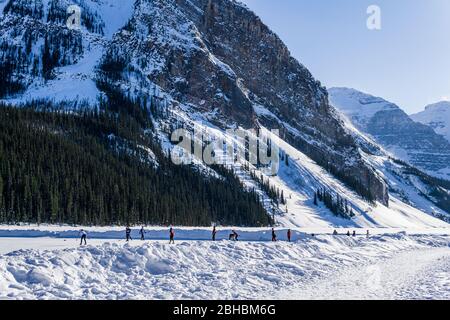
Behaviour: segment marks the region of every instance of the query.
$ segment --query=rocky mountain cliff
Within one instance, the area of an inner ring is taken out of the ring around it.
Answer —
[[[345,88],[332,88],[329,90],[330,96],[330,102],[337,108],[344,113],[359,130],[370,135],[387,150],[391,152],[398,158],[408,162],[415,166],[424,170],[430,174],[441,178],[450,179],[450,143],[440,135],[435,132],[432,127],[421,123],[415,122],[398,106],[383,99],[366,94],[356,90]]]
[[[261,20],[243,5],[231,0],[139,0],[135,1],[89,0],[66,1],[48,0],[11,0],[4,7],[4,15],[0,26],[2,63],[0,67],[3,100],[16,104],[28,100],[42,99],[63,100],[65,105],[73,108],[92,107],[108,88],[114,88],[131,97],[138,97],[142,103],[157,98],[172,108],[181,108],[191,114],[196,114],[222,128],[241,126],[247,129],[263,125],[272,129],[280,129],[284,138],[366,198],[388,204],[389,197],[385,181],[363,159],[352,136],[348,134],[328,103],[327,91],[312,76],[307,69],[292,57],[284,44]],[[68,5],[77,4],[82,8],[81,30],[69,30],[66,25]]]
[[[450,142],[450,101],[443,101],[437,103],[426,106],[424,111],[414,114],[410,116],[414,121],[422,123],[431,127],[439,134],[444,136]]]

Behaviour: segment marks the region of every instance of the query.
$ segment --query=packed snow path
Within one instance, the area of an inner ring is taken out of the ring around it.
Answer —
[[[123,240],[105,240],[80,248],[73,243],[75,239],[66,240],[68,248],[53,248],[46,251],[45,243],[39,248],[40,238],[36,238],[35,249],[14,251],[0,256],[0,299],[219,299],[330,298],[334,299],[355,298],[400,298],[413,299],[418,298],[449,299],[449,236],[439,235],[408,235],[401,233],[388,235],[376,235],[367,240],[365,236],[354,237],[322,235],[314,237],[304,236],[294,243],[281,242],[179,241],[174,245],[168,245],[167,241],[134,242],[130,245],[124,244]],[[370,279],[364,271],[379,265],[380,283],[391,289],[369,292],[373,285],[363,285]],[[15,242],[30,240],[17,238]],[[52,239],[63,243],[63,239]]]
[[[329,277],[315,281],[296,290],[289,290],[281,295],[280,298],[289,299],[302,299],[309,300],[320,299],[333,300],[337,299],[348,300],[362,300],[381,299],[385,300],[406,299],[410,300],[439,299],[450,300],[450,248],[440,248],[439,249],[415,250],[397,254],[390,258],[362,268],[360,267],[349,268],[338,272]]]

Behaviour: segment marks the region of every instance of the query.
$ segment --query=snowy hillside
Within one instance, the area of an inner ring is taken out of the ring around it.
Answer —
[[[347,116],[356,127],[363,130],[368,127],[371,120],[378,112],[389,111],[395,111],[399,109],[399,107],[379,97],[372,96],[357,90],[350,88],[328,88],[330,103]]]
[[[439,134],[443,135],[446,139],[450,141],[450,102],[446,101],[436,103],[427,106],[424,111],[414,114],[410,116],[413,120],[430,126]]]
[[[45,62],[40,55],[48,47],[66,55],[67,45],[71,38],[77,39],[76,44],[71,44],[72,50],[64,60],[56,62],[51,77],[38,73],[33,69],[31,78],[29,73],[21,76],[23,84],[26,84],[26,90],[16,97],[9,97],[8,101],[15,104],[28,101],[41,99],[45,100],[50,99],[55,102],[68,101],[82,105],[96,106],[100,93],[95,82],[97,68],[109,42],[113,39],[114,34],[120,30],[132,16],[134,7],[134,0],[84,0],[72,1],[36,0],[35,8],[42,11],[41,17],[32,21],[27,20],[24,25],[21,25],[2,33],[0,39],[6,46],[23,54],[23,58],[30,69],[41,63],[43,69]],[[54,12],[60,11],[65,12],[71,4],[78,4],[83,12],[80,31],[64,29],[60,26],[65,20],[52,19],[51,15],[60,14]],[[19,13],[21,1],[11,1],[12,5],[7,11],[0,27],[14,23],[17,18],[14,14]],[[27,41],[31,47],[26,52],[20,52],[23,48],[15,46],[22,41]],[[27,27],[39,29],[34,38],[26,39],[30,37],[27,32]],[[49,40],[48,36],[53,34],[67,40],[59,42]],[[1,5],[6,7],[6,2]]]
[[[165,242],[137,242],[130,244],[112,240],[103,241],[93,240],[95,244],[75,249],[77,239],[51,240],[60,247],[49,250],[47,239],[34,239],[32,249],[15,251],[0,256],[0,299],[396,299],[449,299],[448,270],[450,260],[449,235],[408,235],[400,233],[389,235],[374,235],[368,240],[364,234],[355,237],[322,235],[314,237],[303,234],[296,234],[294,243],[283,242],[273,243],[268,242],[180,241],[175,245],[169,245]],[[16,243],[25,243],[26,239],[14,239]]]
[[[436,205],[448,191],[439,187],[424,185],[421,180],[403,170],[404,166],[392,164],[387,155],[358,132],[358,127],[369,124],[375,113],[397,109],[378,98],[362,97],[355,93],[339,102],[351,111],[361,107],[365,110],[358,117],[356,128],[350,128],[327,100],[327,92],[305,67],[293,58],[284,44],[256,15],[235,1],[219,0],[213,2],[206,0],[142,0],[138,1],[74,0],[83,10],[80,30],[70,30],[65,26],[68,1],[44,0],[13,0],[5,8],[4,18],[0,23],[2,56],[7,63],[0,65],[6,90],[0,92],[4,101],[15,106],[31,100],[52,101],[54,107],[65,110],[86,108],[115,113],[128,112],[128,116],[137,117],[136,105],[147,117],[141,135],[152,135],[167,156],[181,151],[170,142],[170,135],[177,129],[197,130],[210,136],[208,140],[217,140],[231,144],[235,150],[245,151],[245,143],[225,131],[231,128],[240,128],[251,135],[249,129],[258,128],[261,132],[260,142],[264,144],[267,137],[271,137],[281,156],[279,171],[275,174],[264,167],[251,165],[244,159],[234,160],[234,154],[224,154],[222,144],[213,150],[219,160],[235,173],[248,190],[257,194],[268,214],[273,215],[278,225],[288,227],[329,227],[338,226],[432,228],[447,227],[446,223],[436,217],[446,217],[445,204]],[[216,172],[195,157],[193,166],[205,175],[218,176]],[[280,139],[271,134],[269,129],[279,129]],[[125,101],[133,106],[128,109],[120,104]],[[313,199],[319,194],[323,194],[324,201]],[[395,166],[396,170],[385,171],[388,165]],[[127,202],[134,204],[140,200],[133,199]],[[140,215],[155,214],[148,210]],[[206,140],[194,141],[202,145]]]
[[[403,173],[403,166],[394,164],[387,154],[380,156],[363,153],[366,159],[388,183],[390,188],[390,200],[389,207],[379,203],[372,203],[368,202],[331,174],[297,149],[282,139],[275,136],[265,128],[261,126],[261,136],[270,137],[279,150],[289,161],[280,161],[278,173],[273,176],[269,170],[263,168],[259,169],[247,163],[233,163],[232,168],[237,172],[240,179],[250,188],[258,188],[258,183],[250,179],[250,171],[258,177],[263,176],[266,182],[282,192],[286,199],[286,204],[279,205],[275,217],[278,224],[284,227],[318,228],[338,226],[345,227],[396,227],[413,229],[417,227],[435,228],[440,227],[449,227],[446,223],[432,216],[448,216],[447,212],[439,208],[431,201],[423,196],[430,187],[422,183],[419,178]],[[316,206],[313,201],[315,192],[321,188],[331,190],[334,196],[338,195],[345,200],[356,215],[352,218],[336,216],[320,202]],[[183,121],[195,127],[209,136],[222,141],[232,141],[236,147],[244,149],[244,145],[239,140],[209,123],[199,115],[193,120],[188,120],[190,116],[178,110],[174,116],[178,122]],[[224,151],[216,147],[215,151],[221,164],[223,160],[219,155]],[[262,199],[268,198],[260,189]],[[257,106],[257,112],[262,112],[261,106]],[[166,148],[174,148],[170,144],[166,144]],[[223,164],[230,165],[226,160]],[[267,208],[272,211],[270,204]],[[351,134],[360,134],[356,131]]]
[[[450,143],[432,130],[436,128],[427,124],[417,123],[412,120],[407,114],[396,105],[385,100],[353,89],[343,88],[332,88],[329,90],[330,96],[330,102],[346,116],[351,122],[356,127],[362,132],[371,136],[388,151],[396,157],[424,170],[429,174],[437,177],[450,180]]]

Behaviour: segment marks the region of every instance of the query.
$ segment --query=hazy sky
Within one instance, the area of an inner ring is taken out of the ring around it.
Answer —
[[[409,113],[421,111],[426,104],[450,99],[450,0],[283,0],[241,0],[257,13],[268,26],[277,33],[288,46],[292,54],[312,72],[315,77],[328,87],[337,86],[347,86],[379,96],[396,103]],[[371,5],[378,5],[381,10],[381,31],[368,30],[366,22],[368,17],[367,8]]]

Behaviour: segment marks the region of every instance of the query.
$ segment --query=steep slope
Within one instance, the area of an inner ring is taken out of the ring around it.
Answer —
[[[261,180],[285,195],[285,203],[280,203],[276,206],[275,219],[280,225],[287,227],[328,228],[339,226],[344,227],[386,227],[415,228],[419,227],[431,228],[449,226],[441,220],[450,221],[448,213],[450,211],[449,194],[450,186],[443,187],[431,181],[427,181],[430,177],[420,172],[412,173],[407,164],[395,163],[383,149],[374,142],[364,136],[355,129],[346,129],[358,142],[366,161],[387,181],[390,193],[390,205],[386,206],[380,203],[371,203],[364,199],[303,153],[282,139],[279,139],[262,126],[260,134],[264,137],[271,136],[273,149],[277,148],[282,156],[277,174],[274,175],[264,167],[257,167],[242,160],[238,163],[231,161],[222,162],[223,147],[220,142],[214,150],[219,162],[232,167],[249,188],[257,188]],[[210,123],[205,119],[200,117],[195,120],[189,120],[189,116],[183,112],[176,110],[174,115],[179,121],[187,124],[186,128],[193,126],[200,132],[219,141],[224,141],[238,149],[245,149],[245,143]],[[334,215],[323,202],[314,203],[314,195],[317,190],[328,190],[333,196],[335,203],[339,196],[352,212],[354,216],[349,216],[348,212],[342,211]],[[269,202],[268,210],[272,212],[272,207]],[[436,192],[439,200],[432,197]],[[258,178],[250,181],[248,176]],[[167,144],[168,148],[174,147]]]
[[[0,65],[0,72],[3,76],[0,97],[9,96],[11,101],[15,103],[37,99],[46,99],[50,95],[55,102],[68,101],[72,102],[72,107],[91,106],[97,103],[97,98],[100,93],[95,84],[95,70],[100,61],[106,46],[116,32],[126,23],[133,13],[134,0],[117,1],[113,0],[81,0],[77,1],[59,0],[15,0],[4,3],[3,18],[0,24],[1,35],[0,37],[2,61]],[[77,4],[81,10],[81,28],[72,30],[66,28],[66,23],[69,18],[67,12],[69,5]]]
[[[353,89],[343,88],[332,88],[329,90],[330,96],[330,102],[348,117],[355,127],[361,131],[370,135],[387,150],[391,152],[397,157],[412,164],[424,170],[431,175],[442,178],[450,179],[450,143],[441,136],[435,133],[432,128],[427,125],[415,122],[403,111],[398,106],[383,99],[369,95]]]
[[[437,103],[426,106],[424,111],[409,116],[415,121],[422,123],[431,127],[439,134],[444,136],[450,142],[450,101],[443,101]]]
[[[7,90],[3,94],[12,102],[41,98],[50,93],[53,99],[59,98],[77,101],[75,105],[92,104],[101,91],[93,86],[93,82],[119,86],[130,95],[166,97],[169,104],[182,104],[207,115],[208,120],[222,127],[256,127],[258,121],[269,127],[281,129],[283,136],[323,166],[330,167],[334,174],[368,198],[388,203],[387,189],[383,180],[364,163],[351,136],[347,135],[328,104],[326,92],[304,67],[291,57],[287,48],[251,11],[234,1],[182,1],[140,0],[135,2],[134,11],[124,28],[115,33],[108,29],[110,16],[101,9],[112,5],[109,0],[93,1],[76,1],[84,11],[81,31],[68,30],[63,23],[68,2],[35,0],[30,2],[13,0],[5,8],[6,17],[0,26],[6,60],[21,60],[20,67],[14,63],[4,68]],[[279,121],[255,114],[254,105],[262,105],[276,115]],[[40,31],[29,35],[31,29]],[[20,22],[27,17],[25,26]],[[80,89],[71,90],[73,84]],[[26,42],[26,47],[17,44]]]

